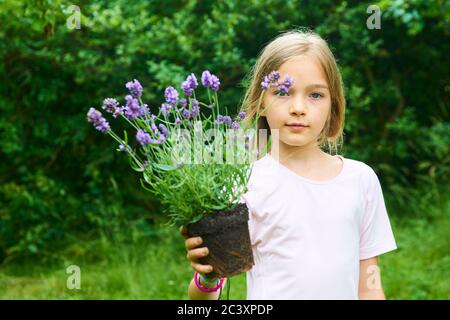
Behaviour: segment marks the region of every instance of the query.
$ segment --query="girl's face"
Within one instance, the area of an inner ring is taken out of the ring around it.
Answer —
[[[293,57],[284,63],[277,71],[280,72],[281,77],[278,81],[283,82],[287,74],[294,79],[294,83],[287,93],[279,91],[277,87],[270,87],[264,96],[262,109],[270,107],[260,115],[266,116],[270,129],[279,129],[280,147],[284,144],[288,146],[303,146],[317,144],[317,139],[325,124],[331,108],[331,98],[327,83],[321,67],[318,61],[314,58],[305,55]],[[294,127],[289,125],[298,123],[306,126],[302,128]]]

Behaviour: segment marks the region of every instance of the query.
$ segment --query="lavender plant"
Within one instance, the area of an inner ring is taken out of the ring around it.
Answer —
[[[217,93],[220,87],[220,79],[206,70],[202,73],[201,82],[208,95],[207,103],[201,101],[196,98],[196,91],[199,85],[196,77],[192,72],[181,85],[182,97],[174,87],[168,86],[164,92],[164,101],[154,114],[149,106],[142,101],[143,88],[137,79],[129,82],[125,85],[129,92],[124,98],[125,103],[122,107],[115,98],[104,98],[102,108],[114,118],[121,118],[129,124],[135,133],[136,147],[132,146],[125,129],[122,138],[112,130],[109,123],[97,109],[91,107],[87,113],[87,120],[99,131],[112,137],[118,144],[117,151],[125,153],[129,158],[132,169],[143,174],[140,181],[143,188],[153,194],[160,200],[165,212],[169,217],[169,224],[179,226],[196,222],[206,215],[232,208],[238,204],[240,198],[247,190],[247,183],[252,169],[251,165],[258,153],[255,143],[258,114],[249,126],[244,126],[242,120],[246,117],[246,113],[242,111],[235,117],[220,113],[219,101]],[[292,84],[292,79],[288,77],[281,83],[276,82],[280,77],[279,73],[274,71],[265,77],[261,85],[261,93],[260,104],[265,91],[271,86],[278,86],[279,90],[287,92]]]

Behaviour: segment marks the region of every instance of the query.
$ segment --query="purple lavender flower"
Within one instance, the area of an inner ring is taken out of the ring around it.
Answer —
[[[114,112],[113,115],[114,118],[117,118],[117,116],[125,114],[124,113],[124,111],[125,107],[121,106],[123,107],[117,107]]]
[[[140,128],[137,132],[136,137],[137,141],[143,146],[147,145],[153,142],[153,140],[148,133],[141,129]]]
[[[224,122],[224,117],[222,115],[218,115],[217,118],[216,123],[220,125],[221,124]]]
[[[191,116],[194,117],[198,116],[200,112],[200,108],[199,107],[194,105],[195,106],[192,106]]]
[[[237,122],[233,121],[231,125],[231,128],[234,129],[239,129],[239,124]]]
[[[201,78],[202,84],[205,87],[210,87],[212,84],[212,77],[211,73],[207,70],[205,70],[202,74]]]
[[[261,88],[264,92],[265,91],[269,88],[270,82],[267,76],[263,78],[265,79],[261,82]]]
[[[280,77],[280,73],[277,71],[272,71],[269,75],[269,77],[275,81],[277,81]]]
[[[220,86],[220,81],[218,77],[214,75],[212,75],[212,82],[213,82],[211,87],[214,91],[218,91]]]
[[[142,95],[143,89],[141,85],[138,80],[134,79],[135,80],[126,83],[126,87],[134,98],[138,98]]]
[[[182,115],[186,118],[188,119],[191,118],[191,113],[189,112],[190,111],[184,108],[182,111]]]
[[[92,123],[95,128],[99,131],[103,133],[107,133],[110,129],[109,123],[107,121],[102,115],[99,111],[94,108],[91,107],[88,112],[87,114],[87,118],[88,122]]]
[[[141,107],[141,110],[143,114],[148,114],[150,113],[149,108],[147,104],[143,104]]]
[[[111,98],[107,98],[105,99],[104,99],[102,108],[109,113],[115,114],[117,108],[119,104],[116,99]]]
[[[195,99],[192,99],[191,102],[191,107],[198,107],[199,105],[199,101]]]
[[[108,133],[110,130],[110,126],[108,122],[105,118],[101,118],[98,124],[95,125],[95,128],[99,131],[103,133]]]
[[[246,114],[246,112],[239,112],[238,116],[241,120],[245,118]]]
[[[212,74],[207,70],[205,70],[202,74],[201,80],[204,87],[207,88],[211,88],[215,91],[217,91],[219,90],[220,82],[219,78],[216,76]]]
[[[184,107],[185,106],[187,105],[187,100],[185,98],[181,98],[183,99],[180,99],[180,105]]]
[[[167,103],[163,103],[161,106],[161,113],[165,116],[171,111],[172,107],[171,105]]]
[[[294,81],[292,77],[288,75],[286,75],[286,77],[284,81],[280,84],[278,85],[278,89],[283,92],[286,93],[288,92],[290,88],[293,84]]]
[[[161,131],[163,135],[167,137],[168,135],[168,131],[167,127],[163,124],[159,124],[159,128]]]
[[[170,86],[165,89],[165,94],[164,94],[166,102],[173,104],[171,105],[176,105],[178,101],[178,93],[175,88],[174,88]]]
[[[195,73],[191,73],[182,84],[182,88],[186,96],[191,96],[193,92],[193,90],[197,88],[198,84],[197,80],[194,74]]]
[[[131,95],[127,95],[126,97],[125,95],[125,100],[127,101],[126,106],[122,107],[125,115],[129,120],[133,120],[138,117],[144,114],[145,109],[141,108],[139,104],[138,100]]]
[[[175,120],[176,125],[177,124],[181,122],[180,118],[177,117]]]
[[[88,112],[87,114],[87,118],[88,122],[93,123],[97,123],[102,117],[102,116],[101,112],[100,112],[94,108],[91,107]]]
[[[267,90],[270,86],[278,86],[277,81],[280,77],[280,73],[277,71],[272,71],[269,75],[265,76],[263,81],[261,82],[261,86],[263,91]]]
[[[156,136],[159,132],[159,131],[156,125],[154,124],[156,123],[152,123],[151,125],[151,129],[154,133]]]
[[[232,122],[232,120],[230,116],[224,116],[223,119],[223,123],[226,124],[231,124]]]
[[[156,141],[153,141],[157,144],[161,144],[166,140],[166,136],[162,134],[161,134]]]

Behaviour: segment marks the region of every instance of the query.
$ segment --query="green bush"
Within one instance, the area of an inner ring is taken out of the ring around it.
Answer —
[[[105,96],[122,94],[121,85],[134,78],[139,79],[147,90],[143,99],[156,108],[166,85],[181,82],[187,73],[211,69],[220,77],[223,89],[221,103],[234,113],[244,92],[244,78],[262,47],[281,31],[300,26],[310,27],[327,39],[334,51],[342,70],[348,102],[346,119],[344,156],[364,161],[376,169],[383,183],[385,192],[395,194],[395,201],[408,202],[408,188],[419,185],[438,185],[449,178],[449,147],[450,126],[448,120],[449,73],[449,10],[447,1],[382,1],[378,3],[382,11],[381,30],[366,28],[368,3],[351,1],[227,1],[83,1],[79,3],[82,15],[81,29],[68,30],[66,23],[70,3],[65,1],[25,1],[5,0],[0,3],[0,85],[0,260],[22,255],[50,256],[56,247],[103,232],[111,235],[120,231],[135,238],[149,234],[160,215],[160,203],[140,188],[137,175],[133,175],[125,158],[110,152],[114,146],[110,140],[100,141],[85,120],[85,110],[94,104],[98,107]],[[395,211],[395,215],[409,214]]]

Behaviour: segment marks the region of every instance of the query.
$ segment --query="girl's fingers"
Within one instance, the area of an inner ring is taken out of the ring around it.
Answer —
[[[208,265],[203,265],[195,262],[191,262],[191,265],[194,270],[200,273],[205,274],[212,272],[213,270],[212,266]]]
[[[193,238],[188,238],[185,242],[186,249],[189,250],[193,249],[197,247],[201,244],[202,244],[202,240],[201,237],[191,237]]]
[[[187,259],[192,261],[196,261],[200,258],[207,256],[209,252],[207,248],[206,247],[204,248],[200,248],[189,250],[187,254]]]

